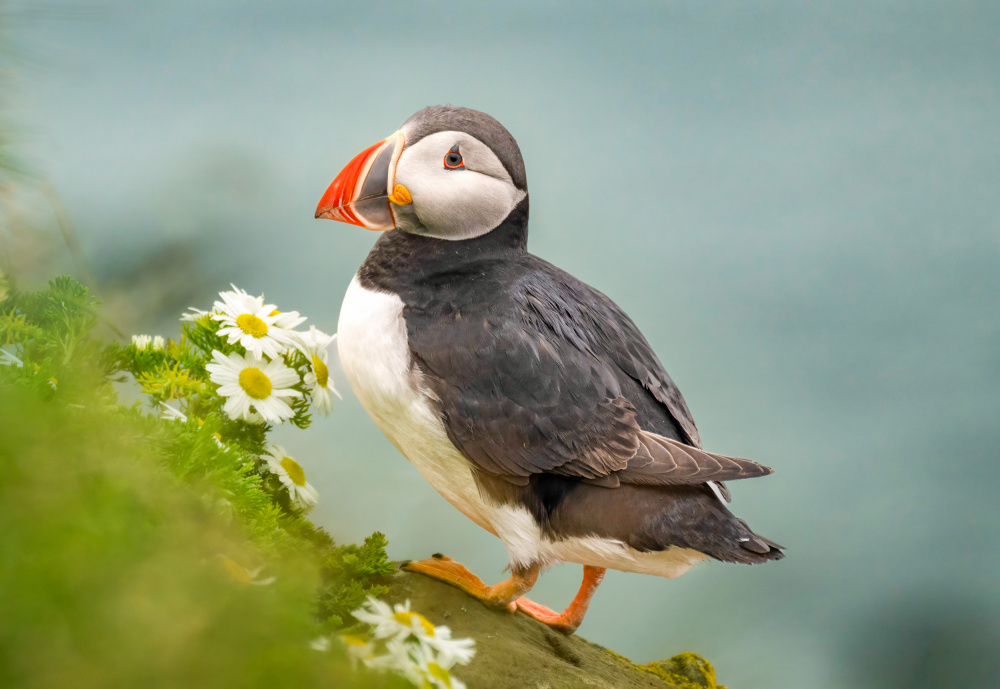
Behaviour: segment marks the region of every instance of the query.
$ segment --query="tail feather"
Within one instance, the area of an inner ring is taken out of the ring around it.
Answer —
[[[670,487],[670,493],[674,499],[659,507],[662,511],[654,532],[646,539],[660,546],[675,545],[694,549],[720,561],[744,564],[755,564],[782,559],[784,555],[782,546],[753,532],[744,520],[737,517],[718,498],[712,487],[703,484],[695,490],[685,490],[680,487]]]
[[[778,560],[784,558],[784,547],[779,545],[773,541],[758,535],[751,531],[749,527],[744,520],[738,519],[739,524],[745,529],[746,533],[739,538],[739,547],[756,554],[764,557],[759,561]]]

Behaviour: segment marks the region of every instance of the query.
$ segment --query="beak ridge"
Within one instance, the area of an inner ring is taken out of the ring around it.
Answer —
[[[389,200],[389,190],[395,170],[395,163],[401,150],[401,131],[367,148],[352,159],[337,176],[325,192],[316,209],[315,217],[336,220],[378,231],[392,229],[395,223]]]

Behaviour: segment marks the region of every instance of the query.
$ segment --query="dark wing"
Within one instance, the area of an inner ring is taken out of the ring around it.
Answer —
[[[682,432],[687,444],[700,448],[702,443],[692,415],[679,389],[668,374],[645,338],[632,321],[621,309],[603,294],[593,291],[595,302],[614,326],[609,334],[605,350],[622,371],[642,385],[669,413]]]
[[[614,364],[620,371],[643,387],[669,415],[678,428],[683,442],[701,448],[701,440],[692,415],[681,393],[634,322],[607,296],[545,262],[538,260],[543,270],[532,275],[532,279],[521,283],[516,293],[519,300],[534,313],[540,327],[562,335],[575,347],[591,352]],[[631,400],[638,405],[640,400]]]
[[[714,455],[640,427],[634,403],[623,388],[623,373],[637,378],[668,410],[681,409],[679,425],[697,435],[682,398],[634,325],[609,299],[544,263],[541,268],[519,276],[511,288],[464,309],[438,302],[407,308],[406,318],[410,349],[427,386],[438,396],[450,440],[481,470],[523,484],[532,474],[554,473],[612,486],[619,483],[670,484],[728,480],[772,473],[767,468],[750,461]]]

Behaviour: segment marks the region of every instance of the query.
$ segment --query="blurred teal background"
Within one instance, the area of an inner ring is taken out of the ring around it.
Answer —
[[[675,581],[611,572],[580,633],[640,662],[692,649],[714,661],[721,681],[733,689],[1000,686],[1000,515],[998,465],[1000,438],[1000,4],[993,2],[503,2],[99,2],[7,2],[19,63],[3,100],[21,158],[47,177],[75,226],[91,269],[124,332],[176,333],[175,317],[189,304],[203,308],[230,282],[309,315],[323,329],[334,330],[343,292],[376,237],[358,228],[312,219],[317,200],[346,161],[426,105],[450,102],[490,112],[510,129],[524,152],[531,197],[531,250],[606,292],[636,320],[681,387],[711,451],[756,459],[777,469],[773,478],[733,484],[734,510],[761,533],[788,546],[787,560],[754,569],[712,562]],[[334,370],[345,399],[330,417],[288,441],[322,495],[314,517],[340,540],[357,540],[377,528],[388,534],[395,558],[420,558],[439,550],[463,561],[488,581],[499,580],[506,562],[503,546],[446,504],[381,435]],[[580,568],[564,564],[544,575],[533,597],[555,608],[567,603],[579,583]],[[17,199],[40,226],[52,220],[24,194]],[[57,266],[67,259],[54,249],[31,265]]]

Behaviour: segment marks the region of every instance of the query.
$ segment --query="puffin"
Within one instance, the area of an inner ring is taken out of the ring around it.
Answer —
[[[489,586],[457,561],[439,554],[403,567],[453,585],[491,607],[525,614],[566,635],[576,632],[607,569],[675,578],[706,559],[750,565],[783,558],[783,547],[757,534],[727,508],[731,496],[724,482],[767,475],[773,470],[753,461],[706,452],[683,396],[636,325],[608,296],[527,251],[529,200],[525,167],[517,142],[490,114],[445,104],[421,109],[387,138],[363,150],[344,167],[322,197],[314,215],[382,233],[346,290],[339,318],[337,342],[342,368],[357,398],[381,431],[450,504],[501,541],[508,551],[509,579]],[[583,565],[582,585],[567,609],[558,613],[525,597],[544,569],[561,561]]]

